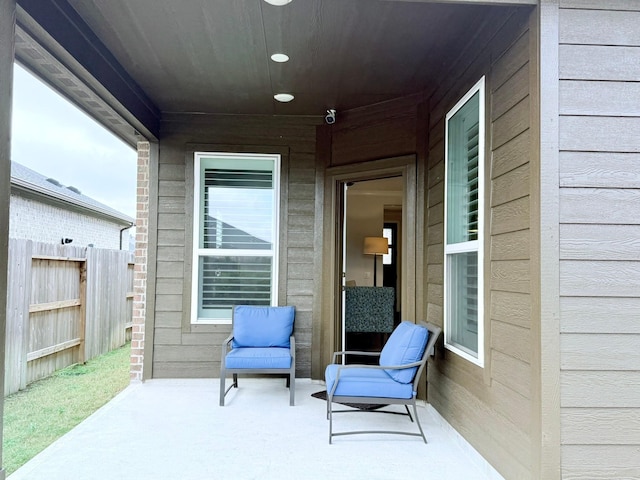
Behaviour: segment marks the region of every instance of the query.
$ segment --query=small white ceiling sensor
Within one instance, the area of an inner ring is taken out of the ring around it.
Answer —
[[[275,100],[285,103],[292,101],[295,97],[291,94],[285,93],[280,93],[274,95]]]
[[[272,5],[279,6],[283,6],[287,4],[291,3],[292,0],[264,0],[268,3]]]
[[[272,55],[271,54],[271,58],[274,62],[281,63],[287,62],[289,60],[289,56],[285,54],[281,53],[276,53]]]

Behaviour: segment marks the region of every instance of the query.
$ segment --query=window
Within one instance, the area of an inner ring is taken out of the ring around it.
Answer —
[[[210,153],[196,152],[194,162],[194,237],[192,309],[192,321],[203,323],[230,323],[232,306],[237,304],[256,305],[277,305],[277,253],[279,182],[280,156],[276,155]]]
[[[394,236],[393,234],[395,230],[385,224],[385,228],[383,228],[383,237],[387,239],[388,243],[388,253],[382,255],[383,265],[391,265],[393,262],[393,250],[395,249]]]
[[[445,137],[445,230],[444,307],[445,347],[481,367],[484,363],[483,332],[483,209],[484,187],[483,177],[484,149],[484,76],[458,103],[446,116]]]

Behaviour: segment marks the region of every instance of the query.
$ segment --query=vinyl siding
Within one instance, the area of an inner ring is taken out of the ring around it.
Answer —
[[[640,394],[637,386],[640,379],[640,318],[638,313],[640,302],[640,142],[640,3],[631,1],[594,2],[586,0],[560,1],[559,60],[560,232],[561,424],[562,478],[579,479],[638,478],[640,473]]]
[[[486,125],[487,137],[485,191],[485,310],[484,314],[485,348],[485,366],[481,369],[447,350],[430,371],[429,402],[506,478],[537,478],[535,424],[540,420],[535,408],[538,391],[537,370],[534,366],[539,360],[537,330],[532,329],[534,314],[532,297],[536,294],[534,265],[537,259],[533,238],[536,232],[531,213],[537,203],[533,188],[536,162],[531,130],[533,93],[532,81],[536,60],[531,58],[536,37],[529,24],[535,20],[520,10],[508,18],[494,19],[491,39],[482,43],[476,40],[453,66],[441,88],[430,99],[430,109],[427,182],[428,186],[426,221],[427,263],[427,317],[442,326],[443,304],[442,270],[443,266],[444,165],[444,116],[457,100],[484,74],[487,82]]]

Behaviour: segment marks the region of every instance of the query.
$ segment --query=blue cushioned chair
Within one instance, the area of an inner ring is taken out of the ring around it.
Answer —
[[[378,353],[350,351],[334,352],[333,363],[327,366],[325,373],[327,392],[327,415],[329,422],[329,444],[333,437],[342,435],[383,433],[419,436],[427,443],[416,409],[416,398],[419,379],[429,356],[442,329],[431,324],[420,322],[416,324],[405,321],[397,326],[387,341],[382,351]],[[345,431],[333,433],[332,413],[364,411],[407,415],[413,421],[408,405],[413,405],[414,417],[420,433],[400,431],[374,430]],[[375,410],[333,410],[333,403],[378,404],[385,405],[400,404],[405,406],[406,413],[379,409]],[[344,365],[336,363],[338,357],[349,354],[368,355],[379,356],[379,365]]]
[[[294,406],[295,392],[295,340],[293,333],[295,310],[293,306],[276,307],[239,305],[233,308],[232,323],[233,323],[232,334],[223,342],[220,375],[220,406],[224,406],[224,399],[229,390],[233,387],[238,388],[238,374],[287,374],[287,385],[290,390],[290,405]],[[233,374],[233,384],[225,390],[226,374]]]

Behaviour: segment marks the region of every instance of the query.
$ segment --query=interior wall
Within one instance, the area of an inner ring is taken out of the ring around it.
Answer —
[[[357,286],[374,286],[373,270],[373,256],[363,254],[363,247],[364,237],[372,236],[377,237],[381,236],[385,219],[385,206],[402,204],[402,197],[395,194],[390,194],[370,192],[365,193],[347,192],[347,215],[346,220],[347,224],[346,247],[346,279],[355,281]],[[376,256],[377,268],[377,285],[381,287],[383,279],[382,256]]]
[[[507,479],[537,479],[539,439],[537,431],[540,420],[539,405],[539,333],[536,327],[536,299],[539,293],[538,277],[537,226],[531,212],[537,208],[537,152],[531,126],[535,118],[535,78],[536,74],[534,16],[523,10],[504,9],[502,16],[484,25],[465,51],[444,71],[440,86],[428,101],[427,185],[425,235],[427,245],[425,283],[427,287],[426,305],[428,320],[439,325],[443,325],[444,217],[444,138],[446,114],[480,77],[486,75],[486,122],[487,142],[485,154],[484,302],[485,366],[481,368],[443,348],[429,373],[429,402]]]

